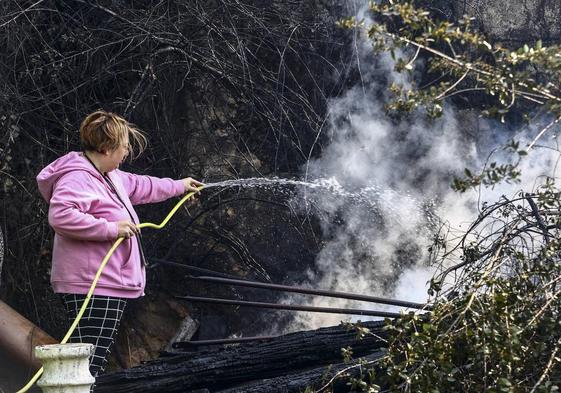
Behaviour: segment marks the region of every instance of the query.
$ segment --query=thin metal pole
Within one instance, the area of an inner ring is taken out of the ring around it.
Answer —
[[[204,281],[250,287],[261,288],[282,291],[317,295],[329,297],[350,299],[354,300],[412,308],[430,310],[431,306],[426,304],[386,298],[345,292],[313,289],[253,281],[242,279],[231,275],[189,265],[156,258],[149,258],[149,260],[157,263],[164,264],[189,270],[201,273],[211,274],[215,276],[199,276],[189,275],[190,278]]]
[[[259,336],[257,337],[248,337],[225,339],[206,340],[188,341],[179,341],[172,344],[172,348],[184,348],[192,346],[205,345],[212,345],[231,344],[252,341],[268,340],[273,339],[280,336]]]
[[[358,315],[382,317],[393,318],[398,318],[402,315],[398,313],[380,311],[357,309],[348,309],[306,306],[300,306],[269,303],[260,302],[240,301],[231,300],[227,299],[186,296],[176,296],[178,298],[195,302],[218,304],[235,305],[261,308],[265,308],[285,310],[303,311],[340,314]]]
[[[201,273],[210,274],[221,277],[227,278],[238,279],[238,277],[231,275],[214,271],[212,270],[201,268],[185,264],[157,258],[150,257],[146,259],[150,262],[154,262],[154,264],[149,267],[154,267],[159,264],[172,266]]]
[[[224,278],[207,276],[192,276],[191,278],[209,282],[229,284],[241,286],[270,289],[272,290],[310,294],[338,298],[342,298],[362,301],[375,303],[392,305],[419,309],[428,308],[428,306],[424,304],[392,299],[371,296],[337,291],[321,290],[275,284],[264,283],[254,281]]]

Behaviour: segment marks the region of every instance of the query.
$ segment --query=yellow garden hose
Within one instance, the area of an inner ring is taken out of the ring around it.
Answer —
[[[85,311],[93,294],[95,288],[103,270],[109,259],[117,248],[125,238],[119,237],[114,243],[103,259],[87,294],[84,302],[76,317],[60,344],[66,344],[74,331]],[[146,228],[161,229],[166,225],[171,218],[182,205],[196,193],[194,192],[190,192],[181,199],[168,214],[164,220],[160,224],[148,223],[142,223],[137,226],[141,229]],[[41,367],[25,386],[16,393],[22,393],[26,392],[30,389],[43,373],[43,367]],[[204,186],[198,187],[198,191],[202,190]]]

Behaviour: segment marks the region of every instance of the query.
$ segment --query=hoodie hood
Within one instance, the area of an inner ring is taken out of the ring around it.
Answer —
[[[36,179],[37,181],[39,190],[43,198],[48,202],[50,201],[53,191],[53,187],[60,178],[69,172],[74,171],[85,171],[102,180],[103,180],[100,174],[82,154],[81,152],[71,152],[57,159],[41,170]]]

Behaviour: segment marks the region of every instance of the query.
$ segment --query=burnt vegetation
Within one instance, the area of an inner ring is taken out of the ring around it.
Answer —
[[[318,153],[321,147],[327,100],[355,79],[351,41],[355,34],[335,27],[336,15],[348,14],[346,8],[331,2],[263,1],[115,1],[49,0],[29,1],[9,0],[0,3],[1,68],[0,77],[0,176],[1,224],[6,242],[6,258],[3,268],[0,295],[27,317],[56,337],[64,331],[60,302],[49,290],[49,271],[52,234],[47,222],[47,207],[36,190],[35,177],[41,168],[65,152],[79,149],[78,125],[85,115],[100,107],[123,115],[146,131],[151,147],[141,159],[125,166],[125,170],[175,178],[191,176],[208,181],[267,175],[293,176],[304,162]],[[282,199],[250,192],[240,196],[235,190],[210,194],[201,206],[182,210],[184,215],[159,234],[146,234],[151,255],[263,279],[263,263],[272,265],[270,272],[286,278],[302,261],[312,261],[318,242],[314,235],[314,224],[295,219]],[[172,272],[155,269],[150,272],[153,291],[164,291],[185,286]],[[271,252],[270,241],[256,222],[284,229],[284,238],[275,240],[284,246]],[[139,208],[143,219],[158,221],[169,208],[168,203],[154,209]],[[291,238],[299,238],[298,246],[286,247]],[[268,219],[258,219],[266,211]]]

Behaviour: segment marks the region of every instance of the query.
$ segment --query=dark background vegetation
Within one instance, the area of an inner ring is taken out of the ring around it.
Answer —
[[[66,152],[79,149],[79,125],[84,116],[100,107],[121,114],[147,132],[151,146],[143,156],[123,169],[137,173],[176,178],[191,176],[208,182],[257,176],[298,177],[301,165],[320,151],[327,100],[354,82],[353,33],[335,27],[338,17],[355,12],[353,3],[342,5],[335,1],[175,1],[59,0],[31,1],[9,0],[0,2],[0,129],[0,221],[7,246],[0,284],[0,298],[56,338],[61,338],[67,327],[60,301],[50,290],[49,272],[53,234],[47,223],[47,206],[37,191],[35,177],[41,168]],[[182,210],[164,230],[145,234],[149,255],[247,277],[284,282],[295,282],[304,268],[311,265],[319,245],[313,223],[291,215],[284,197],[270,193],[230,190],[203,192],[201,206]],[[202,286],[184,279],[184,271],[157,267],[149,272],[148,297],[130,306],[123,326],[127,356],[117,347],[117,358],[123,367],[158,353],[149,333],[134,329],[141,319],[161,321],[159,313],[169,315],[170,332],[185,314],[195,315],[208,330],[201,329],[202,336],[224,336],[235,332],[256,333],[262,328],[241,312],[231,324],[214,331],[216,316],[233,312],[227,307],[200,313],[174,301],[172,294],[202,294],[226,297],[244,297],[243,293],[227,288]],[[142,221],[160,222],[174,202],[170,201],[156,206],[138,208]],[[146,348],[131,360],[131,348]],[[171,333],[154,331],[154,337]]]

